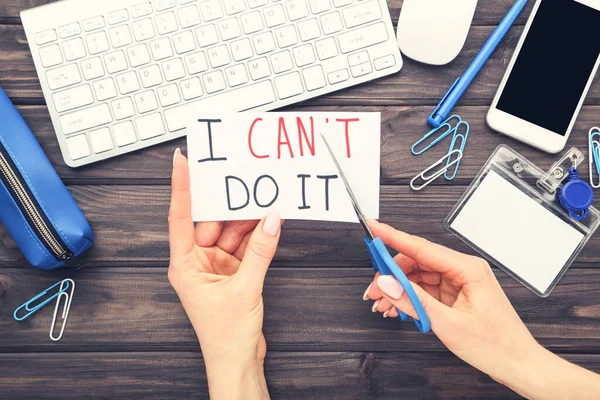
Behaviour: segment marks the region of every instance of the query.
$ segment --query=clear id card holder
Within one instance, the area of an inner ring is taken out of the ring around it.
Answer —
[[[577,168],[584,160],[584,156],[576,147],[570,150],[546,172],[535,165],[509,147],[501,145],[495,151],[445,221],[446,228],[493,263],[541,297],[547,297],[597,229],[600,222],[600,213],[593,207],[587,208],[587,212],[575,213],[567,211],[561,204],[559,194],[569,179],[569,168]]]

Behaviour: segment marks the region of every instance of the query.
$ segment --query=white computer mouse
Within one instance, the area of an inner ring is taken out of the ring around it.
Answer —
[[[461,50],[466,40],[477,4],[477,0],[404,0],[399,19],[397,33],[398,44],[403,54],[410,58],[423,63],[435,65],[444,65],[454,60]]]

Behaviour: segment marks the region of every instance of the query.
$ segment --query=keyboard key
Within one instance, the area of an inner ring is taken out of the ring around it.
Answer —
[[[320,18],[322,30],[325,35],[329,35],[330,34],[339,32],[343,30],[344,26],[339,12],[333,12],[328,14],[324,15]]]
[[[198,52],[189,55],[185,57],[185,61],[189,75],[193,75],[208,70],[208,66],[204,52]]]
[[[122,123],[117,124],[112,127],[113,131],[114,138],[117,146],[122,147],[135,143],[137,139],[133,125],[131,121],[127,121]]]
[[[133,42],[129,28],[127,25],[123,25],[113,28],[108,31],[111,43],[113,48],[118,48],[129,45]]]
[[[156,137],[162,135],[166,133],[164,125],[161,115],[162,114],[156,113],[150,115],[136,119],[135,122],[138,133],[141,140],[145,140]]]
[[[351,72],[354,78],[366,75],[372,72],[372,67],[370,62],[366,62],[361,64],[359,64],[351,67]]]
[[[154,92],[152,90],[140,93],[139,93],[134,96],[135,102],[139,113],[141,114],[156,110],[158,108],[158,104]]]
[[[278,44],[280,48],[285,48],[294,45],[298,43],[298,38],[295,26],[289,25],[284,27],[280,28],[275,31],[275,35],[277,39]]]
[[[150,47],[154,60],[159,61],[173,56],[173,50],[171,46],[170,41],[168,37],[166,37],[150,42]]]
[[[268,4],[269,0],[248,0],[249,7],[253,9],[253,8],[257,8]]]
[[[270,81],[266,80],[255,84],[246,86],[207,98],[187,103],[183,105],[165,110],[164,115],[169,131],[174,132],[185,128],[185,125],[190,115],[198,110],[206,110],[220,112],[223,110],[232,110],[240,112],[250,110],[254,108],[272,103],[276,100],[274,95],[272,86]]]
[[[286,2],[286,7],[290,21],[295,21],[303,18],[309,15],[308,6],[307,8],[306,0],[291,0]]]
[[[258,80],[266,77],[271,75],[271,71],[270,68],[269,63],[265,57],[248,62],[248,68],[250,72],[251,78],[254,80]]]
[[[348,63],[351,67],[352,66],[358,65],[370,61],[370,59],[369,55],[367,51],[360,51],[362,52],[355,53],[348,56]]]
[[[67,135],[103,125],[112,122],[112,117],[109,108],[107,104],[101,104],[93,107],[60,116],[59,120],[64,134]]]
[[[373,1],[363,2],[357,5],[343,9],[344,20],[348,28],[352,28],[361,25],[381,19],[382,15],[378,0],[371,0]]]
[[[350,78],[349,73],[347,69],[340,69],[342,70],[335,71],[328,74],[328,77],[329,83],[333,85],[339,83],[346,81]]]
[[[83,27],[86,32],[88,32],[99,29],[103,28],[105,26],[105,22],[103,17],[102,16],[98,16],[85,20],[83,23]]]
[[[95,57],[81,62],[81,66],[85,80],[92,80],[104,76],[105,72],[101,59],[99,57]]]
[[[195,50],[196,48],[193,32],[189,31],[184,31],[173,36],[173,41],[175,48],[176,53],[179,54],[187,53],[187,52]]]
[[[157,65],[151,65],[140,70],[139,72],[143,87],[146,88],[152,87],[161,84],[163,81],[159,66]]]
[[[91,89],[89,85],[85,85],[52,94],[55,108],[58,113],[71,110],[92,104],[94,100]]]
[[[85,46],[83,40],[80,38],[76,38],[71,40],[65,41],[62,45],[64,54],[67,61],[72,61],[83,58],[86,56]]]
[[[277,74],[291,70],[293,67],[293,63],[292,58],[289,51],[284,51],[273,54],[270,58],[272,67],[275,74]]]
[[[160,103],[163,107],[167,107],[175,104],[180,102],[181,100],[178,89],[176,84],[172,84],[159,88],[157,91]]]
[[[203,2],[199,4],[200,10],[204,21],[209,22],[221,18],[223,15],[221,8],[220,1],[218,0],[209,0]]]
[[[382,22],[376,24],[356,29],[352,31],[340,34],[338,40],[341,52],[345,54],[350,52],[384,42],[388,40],[388,34],[384,23]]]
[[[315,42],[315,48],[320,61],[326,60],[334,57],[338,55],[337,46],[334,37],[328,37],[328,38]]]
[[[131,67],[137,67],[149,63],[151,60],[146,44],[139,44],[141,45],[134,46],[127,49],[127,54]]]
[[[107,37],[105,32],[100,31],[86,36],[86,41],[90,55],[94,55],[109,50],[109,45]]]
[[[89,136],[93,151],[96,153],[102,153],[110,150],[114,147],[112,139],[109,128],[101,128],[103,129],[96,130],[89,133]]]
[[[248,82],[248,77],[245,66],[243,64],[239,64],[225,69],[225,72],[229,86],[234,87],[239,86]]]
[[[253,54],[252,46],[250,41],[248,38],[244,38],[233,42],[230,45],[233,58],[237,62],[251,58]]]
[[[135,112],[131,98],[125,96],[125,98],[113,101],[111,104],[115,118],[115,119],[120,120],[131,117],[136,114]]]
[[[76,84],[81,82],[81,76],[78,68],[76,64],[70,64],[65,66],[50,70],[46,71],[46,77],[48,85],[51,90],[55,90]]]
[[[203,94],[202,86],[199,77],[194,77],[189,79],[181,81],[180,86],[181,90],[184,100],[190,100],[202,96]]]
[[[136,74],[133,70],[126,73],[116,77],[118,87],[121,94],[126,94],[134,92],[140,89],[138,79]]]
[[[72,138],[68,138],[66,141],[69,153],[72,160],[76,160],[90,156],[91,152],[85,135],[79,135]]]
[[[307,41],[312,40],[320,36],[320,29],[319,24],[316,18],[313,18],[308,20],[300,22],[298,25],[299,34],[302,41]]]
[[[327,11],[331,9],[331,5],[330,0],[308,0],[311,9],[313,14],[318,14]]]
[[[211,66],[214,68],[218,68],[225,65],[230,64],[231,60],[228,49],[226,45],[221,45],[208,50],[208,54]]]
[[[203,26],[195,30],[199,46],[202,47],[210,46],[219,42],[219,40],[215,26],[211,24],[209,25]]]
[[[179,20],[181,27],[185,29],[196,25],[200,24],[201,20],[200,15],[198,9],[196,5],[191,5],[186,7],[185,7],[178,10],[178,14]]]
[[[241,31],[238,23],[236,18],[228,18],[230,19],[223,20],[218,23],[219,30],[221,35],[221,39],[225,41],[241,36]]]
[[[176,0],[155,0],[155,8],[157,11],[161,11],[172,8],[176,6]]]
[[[275,50],[276,46],[273,38],[273,34],[270,32],[265,32],[260,34],[253,36],[253,41],[256,53],[256,54],[261,55]]]
[[[300,46],[293,49],[294,59],[298,67],[302,67],[310,64],[316,61],[315,55],[311,44],[307,44]]]
[[[225,11],[228,15],[232,15],[245,11],[246,9],[245,1],[243,0],[223,0]]]
[[[207,93],[214,93],[225,89],[226,87],[225,81],[223,75],[222,71],[215,71],[204,75],[203,78],[204,83]]]
[[[136,41],[143,41],[155,37],[155,33],[154,28],[152,22],[149,18],[146,18],[132,23],[132,29],[134,37]]]
[[[271,28],[277,26],[284,24],[286,20],[285,12],[283,7],[280,3],[272,6],[268,7],[263,10],[263,13],[267,27]]]
[[[333,0],[334,6],[340,8],[338,7],[343,7],[343,6],[351,4],[354,0]]]
[[[319,64],[314,66],[310,67],[303,70],[302,73],[307,90],[310,91],[316,90],[325,87],[326,83],[322,68]]]
[[[58,44],[54,44],[40,49],[39,52],[42,64],[46,68],[58,65],[62,63],[63,61],[62,55]]]
[[[41,45],[47,44],[57,40],[57,37],[56,32],[53,28],[49,30],[45,30],[34,35],[36,44]]]
[[[120,23],[125,22],[129,19],[129,15],[126,9],[122,9],[120,10],[114,11],[107,14],[106,18],[109,25],[114,25]]]
[[[174,12],[166,12],[168,13],[161,14],[155,17],[155,21],[158,33],[161,35],[164,35],[176,31],[178,27],[176,19]]]
[[[69,38],[73,36],[75,36],[81,33],[81,28],[79,23],[73,23],[71,24],[65,25],[60,27],[59,29],[59,33],[60,37],[64,39]]]
[[[162,65],[163,70],[166,81],[171,81],[185,77],[185,69],[182,60],[178,58],[164,62]]]
[[[293,72],[286,75],[280,76],[275,78],[274,81],[277,92],[279,98],[283,100],[291,97],[296,96],[304,92],[304,90],[300,76],[299,72]]]
[[[260,11],[254,11],[249,13],[245,14],[240,17],[243,29],[245,34],[251,34],[262,30],[264,27]]]
[[[150,3],[146,2],[147,3],[142,3],[132,7],[130,10],[133,18],[138,18],[143,16],[150,15],[152,12],[152,7]]]
[[[110,74],[123,71],[127,69],[128,67],[125,55],[123,51],[116,51],[116,52],[105,54],[104,59],[107,71]]]
[[[93,85],[95,94],[98,101],[103,101],[117,96],[117,90],[113,78],[107,78],[102,80],[94,82]]]
[[[396,61],[394,55],[391,54],[374,60],[375,69],[378,71],[392,67],[396,65]]]

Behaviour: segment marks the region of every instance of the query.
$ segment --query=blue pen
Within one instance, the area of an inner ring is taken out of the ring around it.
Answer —
[[[428,123],[434,127],[439,127],[446,119],[461,97],[493,53],[525,6],[529,0],[517,0],[497,27],[482,48],[471,64],[462,76],[456,80],[442,99],[428,119]]]

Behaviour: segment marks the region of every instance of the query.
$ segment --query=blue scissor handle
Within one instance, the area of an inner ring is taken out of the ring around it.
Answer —
[[[373,263],[373,267],[376,272],[380,272],[383,275],[391,275],[395,277],[404,289],[413,305],[418,316],[414,321],[420,332],[425,333],[429,332],[431,327],[430,322],[421,302],[412,286],[412,284],[393,259],[380,238],[376,238],[372,241],[369,236],[365,236],[364,240],[367,247]],[[400,319],[404,321],[408,320],[408,316],[399,310],[398,311]]]

